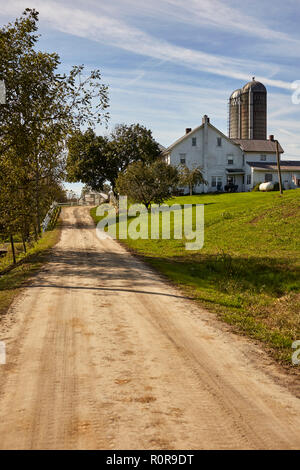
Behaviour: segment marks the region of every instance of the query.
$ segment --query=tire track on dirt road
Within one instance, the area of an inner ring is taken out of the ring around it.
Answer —
[[[300,447],[300,400],[280,383],[262,358],[264,353],[248,339],[232,334],[209,313],[188,299],[178,290],[165,281],[148,266],[130,254],[114,240],[98,240],[93,222],[86,207],[63,208],[61,239],[54,249],[48,263],[28,284],[0,324],[0,339],[5,338],[7,346],[7,365],[0,365],[0,449],[9,449],[293,449]]]

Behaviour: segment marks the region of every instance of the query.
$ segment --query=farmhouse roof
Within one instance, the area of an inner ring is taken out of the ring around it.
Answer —
[[[300,161],[294,160],[282,160],[280,166],[281,170],[284,171],[300,171]],[[274,163],[259,162],[247,162],[248,165],[258,170],[273,170],[271,171],[277,170],[277,165],[274,161]]]
[[[202,123],[202,124],[185,134],[168,147],[161,153],[166,154],[170,151],[176,146],[184,140],[192,135],[199,130],[204,127],[204,123]],[[234,145],[239,145],[232,139],[231,139],[214,126],[208,121],[207,124],[210,128],[217,132],[220,136],[224,138],[228,141]]]
[[[270,152],[275,153],[276,151],[276,142],[274,141],[269,140],[245,139],[232,139],[235,143],[239,145],[243,151],[248,152]],[[285,152],[284,151],[279,143],[279,152],[281,153]]]

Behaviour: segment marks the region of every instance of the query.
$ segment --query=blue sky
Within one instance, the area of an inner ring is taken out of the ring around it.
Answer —
[[[141,123],[152,130],[154,138],[166,147],[182,135],[186,127],[196,127],[201,121],[203,114],[209,114],[212,124],[227,134],[227,103],[230,93],[251,79],[253,75],[267,86],[268,94],[268,134],[273,134],[278,138],[285,150],[284,158],[300,160],[300,104],[293,104],[291,83],[300,79],[299,57],[300,53],[300,0],[286,0],[283,5],[282,0],[188,0],[153,0],[146,2],[135,0],[89,0],[85,1],[11,0],[1,7],[1,23],[5,24],[21,14],[26,7],[35,8],[40,12],[40,49],[59,52],[63,69],[68,70],[73,64],[85,64],[88,69],[99,68],[102,73],[103,82],[109,85],[110,101],[110,129],[117,123]],[[110,130],[99,126],[98,133],[105,133]]]

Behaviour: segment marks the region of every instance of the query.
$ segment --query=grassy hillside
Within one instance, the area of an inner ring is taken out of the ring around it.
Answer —
[[[233,194],[207,195],[173,198],[168,204],[205,204],[205,240],[203,250],[189,252],[185,250],[185,240],[123,240],[130,249],[144,256],[145,260],[181,287],[208,309],[217,313],[221,319],[233,325],[240,331],[264,342],[277,358],[287,363],[291,363],[291,342],[300,338],[300,259],[299,255],[300,221],[300,190],[289,190],[281,198],[277,192],[265,193],[258,192]],[[92,213],[96,221],[95,209]]]

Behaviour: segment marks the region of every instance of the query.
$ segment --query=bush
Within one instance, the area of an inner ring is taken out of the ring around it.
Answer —
[[[259,183],[258,183],[253,187],[252,191],[257,192],[255,191],[259,191],[259,187],[261,183],[260,181]]]
[[[177,188],[178,182],[178,172],[176,168],[169,165],[161,160],[157,160],[152,163],[146,163],[139,161],[132,163],[121,173],[119,175],[116,182],[116,188],[120,196],[121,195],[127,195],[131,201],[144,204],[148,210],[151,203],[161,204],[172,195],[174,188]]]

